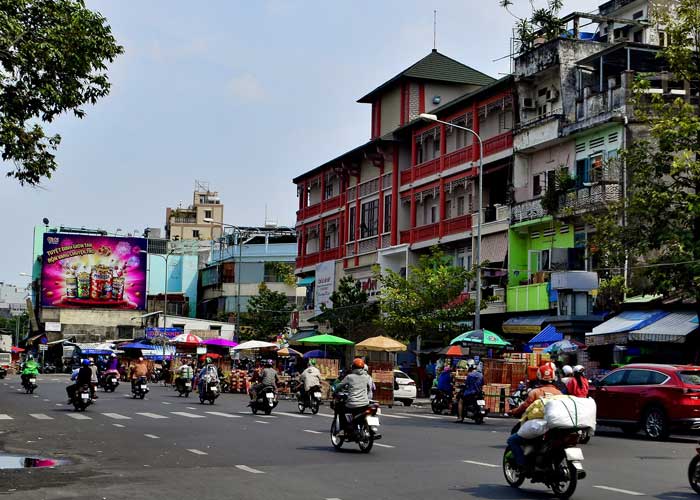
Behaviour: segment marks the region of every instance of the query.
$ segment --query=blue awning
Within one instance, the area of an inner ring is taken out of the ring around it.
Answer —
[[[307,277],[301,279],[297,282],[297,286],[307,286],[313,284],[315,281],[315,277]]]
[[[694,312],[673,312],[646,326],[630,332],[629,337],[630,340],[655,342],[684,342],[687,335],[698,329],[697,316]]]
[[[657,310],[649,311],[625,311],[614,317],[593,328],[592,332],[587,333],[586,336],[591,336],[627,332],[635,330],[639,330],[651,324],[668,315],[668,312]]]
[[[156,346],[139,342],[135,342],[133,343],[129,343],[118,346],[119,349],[133,349],[152,350],[156,348]]]
[[[527,345],[536,346],[540,345],[543,347],[558,341],[563,340],[563,334],[556,329],[553,325],[548,325],[538,334],[529,341]]]

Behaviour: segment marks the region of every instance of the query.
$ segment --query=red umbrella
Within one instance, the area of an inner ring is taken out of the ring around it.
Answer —
[[[11,352],[14,353],[20,353],[25,351],[25,349],[14,346],[11,346]]]
[[[171,341],[172,343],[189,344],[199,344],[203,341],[201,338],[195,335],[189,333],[185,334],[184,333],[174,337]]]
[[[458,345],[454,345],[449,347],[445,352],[445,356],[450,357],[460,357],[467,356],[471,353],[469,350]]]
[[[217,353],[215,353],[211,352],[213,353],[208,353],[200,355],[199,358],[200,360],[204,360],[207,358],[214,359],[218,359],[222,357],[222,355]]]

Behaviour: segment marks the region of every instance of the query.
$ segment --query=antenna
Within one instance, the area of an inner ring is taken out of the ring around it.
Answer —
[[[434,10],[434,21],[433,32],[434,30],[433,50],[436,51],[436,26],[437,10]]]

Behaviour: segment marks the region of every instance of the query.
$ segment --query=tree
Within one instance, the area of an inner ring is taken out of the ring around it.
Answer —
[[[700,308],[700,118],[697,102],[647,92],[653,75],[638,75],[634,90],[635,119],[648,126],[649,138],[632,143],[620,156],[629,171],[626,194],[623,200],[613,205],[596,221],[597,231],[592,247],[605,267],[622,268],[629,264],[632,277],[632,286],[636,292],[671,295],[676,297],[694,299]],[[673,18],[668,13],[662,14],[660,22],[664,27],[671,44],[660,53],[660,64],[668,67],[672,80],[691,81],[691,89],[696,88],[700,79],[700,0],[679,0]]]
[[[261,283],[258,288],[258,295],[250,298],[248,304],[248,310],[244,317],[245,325],[249,327],[253,335],[259,338],[269,339],[283,332],[288,325],[293,307],[289,302],[286,295],[283,293],[270,290],[265,283]]]
[[[61,140],[60,135],[47,136],[42,125],[49,123],[63,113],[71,112],[79,118],[85,117],[84,104],[93,104],[109,93],[110,85],[106,73],[106,62],[112,62],[124,49],[116,43],[105,17],[86,8],[83,0],[0,0],[0,146],[3,161],[14,163],[14,169],[6,174],[17,179],[21,184],[38,185],[43,178],[49,178],[58,166],[54,154]]]
[[[506,9],[516,20],[516,24],[515,29],[517,33],[517,40],[519,44],[519,52],[523,53],[533,49],[536,39],[541,38],[547,41],[554,39],[565,33],[565,28],[558,15],[563,5],[563,0],[547,0],[546,7],[536,7],[534,0],[530,0],[530,4],[532,8],[532,13],[531,17],[522,18],[512,13],[510,7],[514,4],[513,0],[499,0],[500,6]]]
[[[468,282],[474,278],[474,273],[464,268],[452,265],[451,261],[438,248],[433,248],[429,254],[421,256],[417,266],[411,266],[407,278],[389,269],[379,278],[382,284],[381,305],[382,314],[381,323],[387,331],[397,337],[408,340],[414,340],[419,334],[424,338],[446,338],[460,330],[458,322],[466,320],[473,316],[475,309],[474,300],[461,300],[460,296]]]
[[[338,289],[331,294],[330,299],[332,306],[331,308],[322,303],[321,308],[323,320],[328,321],[335,335],[354,337],[356,333],[369,326],[378,317],[378,303],[368,303],[368,294],[358,286],[352,276],[344,276],[339,283]]]

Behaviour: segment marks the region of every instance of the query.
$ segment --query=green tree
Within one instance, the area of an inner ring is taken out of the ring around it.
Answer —
[[[259,339],[270,339],[283,332],[288,325],[290,320],[290,315],[293,309],[292,305],[288,301],[287,296],[283,293],[270,290],[265,283],[261,283],[258,288],[258,295],[251,297],[248,303],[247,313],[240,319],[244,320],[244,325],[250,328],[248,330],[254,336]]]
[[[15,178],[22,184],[37,185],[44,178],[50,178],[57,165],[54,153],[61,140],[60,135],[47,136],[42,125],[52,122],[59,114],[71,112],[80,119],[85,115],[84,104],[93,104],[109,93],[110,85],[106,73],[106,64],[124,51],[116,42],[104,17],[86,8],[83,0],[0,0],[0,146],[3,161],[14,163],[14,169],[6,174]]]
[[[596,221],[597,231],[591,247],[599,256],[603,267],[622,268],[629,261],[635,292],[661,294],[694,299],[700,308],[700,116],[697,104],[685,100],[647,92],[653,75],[638,75],[634,91],[635,119],[648,126],[649,139],[635,141],[620,155],[629,172],[625,199],[613,205]],[[660,53],[660,66],[667,65],[672,80],[691,81],[691,89],[700,82],[700,0],[679,0],[673,17],[664,13],[659,21],[664,26],[671,44]]]
[[[466,320],[473,316],[475,309],[474,300],[457,301],[468,282],[474,278],[474,273],[464,268],[454,266],[451,261],[438,248],[433,248],[429,254],[421,256],[418,265],[410,267],[407,277],[403,277],[399,274],[389,270],[379,277],[382,285],[381,304],[382,316],[380,321],[387,332],[402,339],[413,340],[419,335],[425,338],[437,338],[444,339],[460,330],[458,322]]]
[[[339,283],[338,289],[331,294],[330,299],[333,307],[328,307],[324,304],[321,305],[323,320],[328,321],[335,335],[353,337],[358,333],[371,326],[378,316],[378,303],[368,303],[368,294],[358,286],[352,276],[343,276]]]
[[[519,45],[518,49],[521,54],[532,49],[537,39],[542,38],[546,41],[556,38],[565,33],[565,27],[559,17],[559,12],[563,5],[563,0],[547,0],[545,7],[537,7],[534,0],[529,1],[532,11],[531,16],[522,18],[512,13],[510,7],[514,5],[513,0],[499,0],[499,5],[507,10],[516,20],[515,28],[517,35],[517,40]]]

